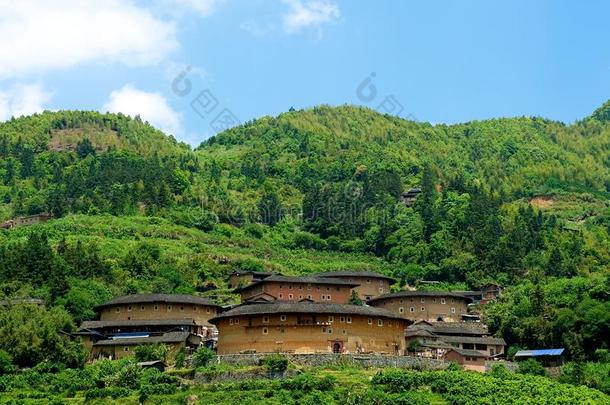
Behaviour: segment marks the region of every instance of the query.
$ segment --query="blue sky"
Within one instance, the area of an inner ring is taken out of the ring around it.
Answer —
[[[239,0],[108,0],[104,2],[69,0],[25,0],[18,2],[0,0],[0,120],[45,109],[88,109],[138,114],[158,127],[193,145],[235,122],[321,104],[357,104],[378,108],[422,121],[451,123],[495,117],[534,115],[570,122],[588,115],[610,97],[610,23],[610,3],[602,1],[575,2],[561,1],[490,1]],[[395,103],[388,109],[390,97]]]

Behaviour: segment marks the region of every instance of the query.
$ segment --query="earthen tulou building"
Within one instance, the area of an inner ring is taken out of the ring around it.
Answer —
[[[283,353],[369,353],[401,355],[405,353],[404,330],[410,321],[385,310],[366,306],[312,302],[303,302],[293,303],[280,301],[264,303],[246,303],[221,314],[211,320],[219,329],[218,354],[285,352]]]
[[[221,307],[201,297],[179,294],[136,294],[118,297],[95,307],[99,320],[82,322],[78,332],[85,347],[90,350],[92,358],[120,358],[131,355],[138,345],[161,343],[170,347],[170,357],[182,349],[188,352],[191,349],[195,349],[207,341],[211,341],[215,334],[215,329],[209,320],[218,314]]]
[[[168,345],[172,356],[182,349],[187,353],[205,344],[216,349],[220,355],[276,352],[306,354],[327,353],[395,355],[409,355],[453,360],[473,370],[483,370],[486,360],[504,355],[506,342],[490,335],[476,314],[471,313],[473,306],[495,299],[501,291],[500,287],[487,291],[439,292],[411,291],[389,292],[395,280],[382,274],[365,271],[336,271],[296,277],[270,273],[245,271],[233,273],[227,283],[241,298],[241,304],[223,309],[218,305],[201,297],[172,294],[136,294],[116,298],[97,307],[98,320],[82,322],[79,333],[94,358],[119,358],[133,354],[136,347],[143,344],[160,343]]]
[[[451,292],[401,291],[395,293],[385,294],[374,298],[368,301],[369,305],[385,309],[403,317],[413,320],[425,320],[431,322],[458,322],[462,320],[462,316],[468,313],[468,305],[472,302],[471,298],[464,295]]]

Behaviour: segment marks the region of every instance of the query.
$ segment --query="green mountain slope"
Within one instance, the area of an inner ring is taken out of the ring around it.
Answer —
[[[345,268],[380,271],[398,278],[397,288],[423,280],[441,281],[440,288],[476,288],[491,280],[508,286],[506,297],[487,311],[491,326],[513,346],[565,346],[574,359],[597,359],[596,349],[607,349],[610,303],[607,292],[610,270],[610,126],[606,105],[573,126],[538,118],[497,119],[453,125],[430,125],[382,115],[366,108],[325,106],[258,119],[213,137],[194,151],[135,118],[91,112],[49,112],[0,124],[0,220],[49,211],[56,218],[38,226],[0,230],[0,291],[7,296],[31,295],[44,298],[48,306],[61,305],[76,322],[93,317],[92,307],[116,294],[132,292],[183,292],[207,295],[223,303],[236,299],[226,288],[226,279],[233,270],[248,269],[277,271],[294,274]],[[414,206],[408,207],[400,201],[400,192],[415,186],[423,189]],[[22,353],[12,353],[15,358],[28,358]],[[12,346],[0,339],[0,348]]]

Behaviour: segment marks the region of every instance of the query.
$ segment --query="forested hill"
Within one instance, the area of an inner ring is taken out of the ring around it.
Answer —
[[[219,160],[232,169],[241,167],[266,177],[280,177],[293,186],[302,190],[316,181],[351,179],[361,165],[373,174],[377,170],[391,170],[399,174],[406,187],[420,184],[422,166],[426,164],[433,165],[442,182],[448,182],[460,175],[465,181],[478,181],[500,192],[522,195],[560,191],[589,192],[605,196],[610,189],[610,117],[610,101],[589,117],[569,126],[560,122],[534,117],[527,117],[478,121],[454,125],[431,125],[427,123],[418,123],[380,114],[370,109],[355,107],[318,107],[308,110],[286,112],[275,118],[265,117],[225,132],[204,142],[199,149],[211,158]]]
[[[39,226],[0,230],[0,289],[3,295],[43,297],[49,307],[60,304],[76,322],[93,317],[92,307],[112,296],[130,292],[177,292],[202,294],[225,303],[236,299],[226,288],[226,278],[234,269],[267,270],[290,274],[350,268],[376,270],[398,278],[397,289],[424,280],[440,281],[439,288],[467,289],[492,281],[509,286],[504,298],[485,313],[492,329],[514,347],[565,346],[573,359],[597,359],[596,349],[607,349],[610,324],[610,203],[610,102],[571,126],[540,118],[497,119],[453,125],[433,125],[408,121],[359,107],[319,107],[256,120],[214,136],[194,151],[136,118],[93,112],[50,112],[0,123],[0,222],[19,216],[50,212],[55,219]],[[414,186],[423,189],[414,206],[408,208],[400,200],[400,193]],[[28,365],[28,351],[11,354]],[[11,349],[13,343],[0,339],[0,349]]]

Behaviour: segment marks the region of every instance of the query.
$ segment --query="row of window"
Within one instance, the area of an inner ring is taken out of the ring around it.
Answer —
[[[440,301],[441,304],[446,304],[446,298],[441,298]],[[421,303],[426,303],[425,298],[421,297],[420,300]],[[432,301],[432,303],[437,303],[437,298],[433,298]],[[450,302],[453,304],[455,302],[455,298],[451,298]],[[411,297],[410,302],[414,302],[415,300],[416,299],[412,298]],[[399,302],[401,304],[403,303],[403,299],[400,299]]]
[[[128,305],[126,311],[130,312],[134,310],[134,306]],[[210,307],[206,307],[206,314],[210,314],[212,311]],[[115,311],[117,313],[121,312],[121,307],[116,306]],[[167,305],[166,307],[167,311],[171,311],[172,309],[172,305]],[[197,312],[199,312],[199,306],[193,306],[193,310]],[[158,311],[160,307],[159,305],[154,305],[153,308],[156,311]],[[178,310],[183,311],[187,308],[184,306],[180,306]],[[147,308],[143,305],[140,306],[140,311],[143,311]]]
[[[307,290],[312,290],[312,286],[311,284],[307,284]],[[288,289],[292,290],[294,288],[292,284],[290,284],[289,286],[288,284]],[[299,290],[303,290],[303,285],[299,285],[298,288]],[[316,290],[319,291],[320,291],[321,287],[320,286],[316,286]],[[336,291],[341,291],[341,287],[335,287],[336,289]],[[284,287],[284,285],[280,284],[278,288],[283,289]],[[326,287],[327,292],[328,291],[331,291],[331,287]]]
[[[278,295],[278,299],[282,300],[284,296],[282,293],[279,293]],[[290,300],[294,299],[294,295],[292,294],[288,294],[288,299]],[[312,296],[310,293],[308,296],[307,294],[307,299],[312,300]],[[299,300],[303,299],[303,295],[299,295]],[[324,297],[324,295],[321,296]],[[327,296],[330,297],[330,295]],[[324,299],[323,297],[322,299]]]
[[[404,307],[399,307],[399,313],[404,313]],[[415,311],[415,307],[410,307],[409,310],[412,313],[416,312]],[[451,308],[451,313],[456,313],[456,311],[454,307]],[[425,307],[421,307],[420,310],[422,312],[426,311],[426,309]]]
[[[338,319],[340,323],[345,323],[352,324],[352,317],[348,316],[342,316]],[[229,325],[239,325],[240,321],[239,318],[229,318]],[[262,323],[269,323],[269,316],[262,316]],[[280,321],[284,323],[287,319],[287,315],[280,315]],[[334,316],[328,316],[328,323],[334,323]],[[377,319],[377,326],[383,326],[383,319]],[[372,318],[368,318],[367,322],[370,326],[374,323]],[[392,325],[391,321],[387,321],[388,326]]]

